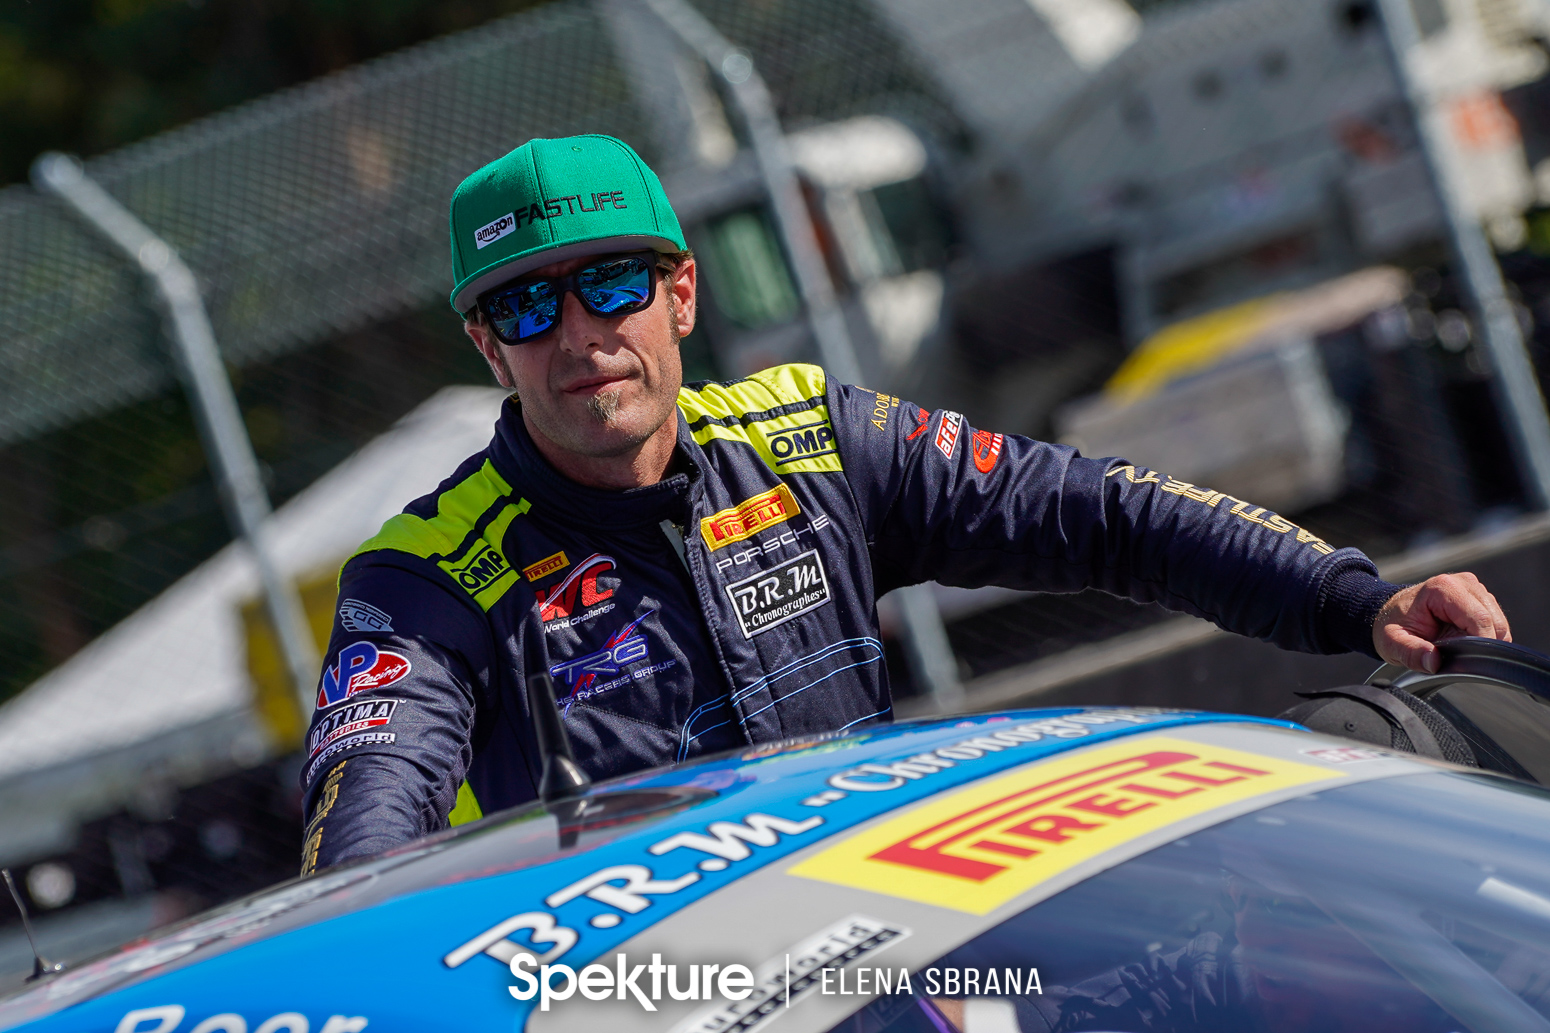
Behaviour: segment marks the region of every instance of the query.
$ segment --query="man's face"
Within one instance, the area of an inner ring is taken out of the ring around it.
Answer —
[[[485,326],[469,323],[465,327],[503,386],[516,389],[528,429],[546,454],[558,449],[560,459],[602,460],[629,455],[666,426],[673,414],[683,375],[677,338],[692,332],[695,320],[696,263],[688,258],[672,273],[659,273],[654,300],[646,309],[617,318],[595,316],[585,309],[573,292],[563,295],[560,325],[536,341],[512,346],[501,344]],[[600,260],[599,255],[551,264],[522,278],[558,277]]]

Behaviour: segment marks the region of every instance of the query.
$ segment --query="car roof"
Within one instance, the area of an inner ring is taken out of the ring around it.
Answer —
[[[370,1017],[371,1029],[436,1027],[454,1001],[459,1020],[511,1021],[525,1007],[505,994],[507,961],[518,948],[578,967],[628,945],[738,937],[737,914],[756,901],[770,943],[801,939],[772,916],[784,910],[811,926],[811,909],[781,908],[783,896],[825,901],[817,911],[845,921],[845,904],[888,880],[853,856],[822,857],[908,813],[955,801],[1023,771],[1064,779],[1054,766],[1100,756],[1106,746],[1131,756],[1183,756],[1205,742],[1223,758],[1213,762],[1276,777],[1227,803],[1181,811],[1079,860],[1045,887],[1049,893],[1190,828],[1286,798],[1341,763],[1315,754],[1341,751],[1291,724],[1262,718],[1140,707],[1027,710],[907,723],[759,746],[600,784],[578,803],[519,808],[418,842],[375,860],[337,869],[239,901],[67,972],[0,1003],[0,1025],[44,1029],[112,1028],[124,1033],[191,1029],[199,1015],[246,1013],[256,1026],[283,997],[318,1030],[340,1017],[329,1033],[343,1033],[354,1017]],[[970,926],[1016,899],[1026,905],[1026,887],[980,900]],[[1414,762],[1395,759],[1367,765],[1363,778],[1416,769]],[[186,1010],[162,1029],[171,1012],[151,1014],[142,1025],[122,1025],[131,1012],[175,1007]],[[1257,751],[1238,756],[1230,745],[1248,736]],[[913,890],[916,906],[932,905],[929,888]]]

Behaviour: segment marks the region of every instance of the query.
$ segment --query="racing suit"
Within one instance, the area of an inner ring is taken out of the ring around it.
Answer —
[[[374,853],[437,829],[533,799],[540,771],[525,686],[527,676],[548,671],[579,763],[596,780],[742,745],[887,720],[892,709],[874,602],[892,588],[924,582],[1074,593],[1089,586],[1204,617],[1227,629],[1305,652],[1372,651],[1371,621],[1394,590],[1360,551],[1333,548],[1306,530],[1249,503],[1111,459],[1087,459],[1068,447],[975,430],[957,412],[925,410],[885,394],[828,382],[818,366],[786,364],[735,382],[689,384],[680,393],[675,457],[660,483],[616,493],[566,480],[535,450],[515,400],[506,402],[489,447],[465,461],[436,491],[410,504],[346,562],[302,772],[308,814],[303,871]]]

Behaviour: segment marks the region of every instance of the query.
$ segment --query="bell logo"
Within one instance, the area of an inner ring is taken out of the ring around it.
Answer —
[[[547,590],[535,591],[536,601],[540,608],[540,619],[545,622],[571,617],[575,612],[578,599],[583,609],[608,599],[614,594],[614,589],[599,587],[598,576],[615,568],[615,562],[612,557],[600,554],[594,554],[577,565],[576,569],[560,583]]]

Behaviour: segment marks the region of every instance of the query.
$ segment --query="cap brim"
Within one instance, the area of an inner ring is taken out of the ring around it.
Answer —
[[[664,237],[644,235],[608,237],[576,242],[553,248],[542,249],[480,271],[460,285],[453,294],[452,305],[459,313],[466,313],[473,307],[479,295],[503,283],[545,266],[574,259],[609,253],[650,250],[671,254],[680,251],[680,244]]]

